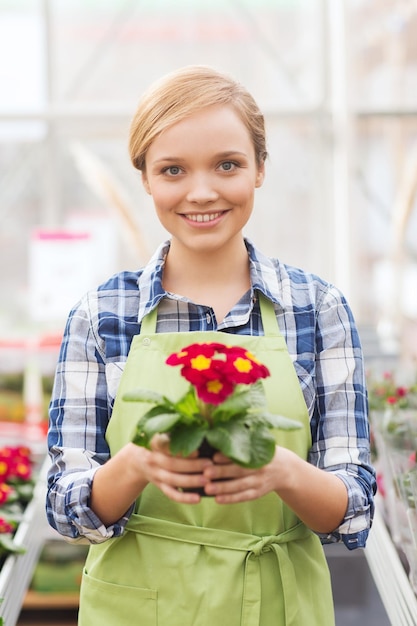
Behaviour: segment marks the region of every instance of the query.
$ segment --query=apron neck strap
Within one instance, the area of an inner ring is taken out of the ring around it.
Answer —
[[[278,323],[273,304],[262,292],[258,291],[257,294],[258,294],[262,323],[264,331],[264,335],[271,336],[281,336],[279,328]]]
[[[156,331],[157,316],[158,306],[155,306],[155,308],[143,317],[140,330],[140,334],[154,334]]]
[[[279,336],[281,335],[273,305],[271,301],[262,293],[258,291],[258,296],[260,308],[262,323],[264,331],[264,335],[273,336]],[[157,314],[158,307],[156,306],[151,312],[144,316],[142,320],[140,334],[153,334],[156,332]]]

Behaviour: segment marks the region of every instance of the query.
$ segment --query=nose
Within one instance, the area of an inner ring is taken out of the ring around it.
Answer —
[[[190,202],[203,205],[207,203],[216,201],[219,195],[213,183],[211,176],[204,174],[195,174],[190,178],[187,199]]]

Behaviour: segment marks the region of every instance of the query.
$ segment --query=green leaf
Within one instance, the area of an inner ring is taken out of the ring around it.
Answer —
[[[206,435],[207,440],[216,448],[232,460],[243,467],[252,468],[257,468],[263,466],[271,461],[275,453],[276,443],[274,437],[265,425],[254,422],[250,422],[245,428],[241,422],[237,423],[229,422],[216,427],[209,431]]]
[[[243,465],[249,462],[251,457],[249,429],[244,427],[242,423],[230,422],[223,422],[221,426],[217,426],[207,432],[206,437],[211,445],[223,453],[223,454],[237,463]]]
[[[235,393],[227,398],[223,403],[217,406],[213,413],[213,421],[216,422],[230,420],[231,415],[233,420],[236,415],[241,415],[249,410],[259,408],[264,408],[266,405],[264,390],[261,381],[257,381],[256,383],[245,388],[241,391],[235,391]]]
[[[173,455],[181,455],[185,457],[189,456],[193,452],[198,449],[207,433],[208,424],[196,424],[184,425],[178,425],[172,432],[170,436],[170,450]]]
[[[0,554],[9,553],[23,554],[27,551],[24,547],[16,545],[13,540],[12,535],[8,533],[3,533],[5,534],[0,534]]]
[[[168,431],[180,420],[181,416],[177,413],[162,413],[146,420],[146,422],[142,424],[142,429],[146,436],[150,439],[157,433],[164,433]]]
[[[132,438],[132,442],[136,445],[143,447],[149,448],[150,446],[150,440],[139,426],[139,423],[136,428]]]
[[[259,468],[269,463],[272,459],[275,453],[276,447],[276,441],[268,429],[264,427],[260,427],[258,428],[250,429],[250,448],[251,456],[249,462],[244,466],[251,468]]]
[[[34,485],[31,481],[27,483],[18,485],[15,486],[16,492],[18,495],[20,501],[24,503],[27,503],[32,499],[34,490]]]
[[[190,385],[189,389],[187,391],[174,405],[176,411],[182,414],[185,421],[194,421],[196,416],[199,412],[199,408],[198,406],[194,388]]]
[[[299,422],[290,418],[281,415],[277,415],[266,412],[258,415],[265,422],[267,426],[278,429],[285,430],[294,430],[302,428],[302,424]]]
[[[24,508],[23,505],[19,500],[16,500],[12,502],[8,502],[0,506],[1,513],[1,517],[5,518],[8,522],[14,524],[15,522],[19,524],[23,517]]]

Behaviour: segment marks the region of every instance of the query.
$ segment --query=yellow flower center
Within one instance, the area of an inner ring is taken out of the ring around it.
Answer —
[[[211,359],[206,357],[203,355],[199,355],[196,357],[191,359],[191,367],[196,370],[200,371],[209,369],[211,364]]]
[[[245,373],[249,372],[253,368],[252,363],[248,360],[241,357],[239,357],[234,361],[234,365],[237,370],[242,373],[242,372]]]
[[[207,384],[207,390],[211,393],[218,394],[221,390],[223,388],[223,384],[218,380],[212,380],[214,381],[209,381]]]
[[[261,361],[254,356],[251,352],[247,351],[246,354],[248,358],[254,362],[259,365],[261,364]]]

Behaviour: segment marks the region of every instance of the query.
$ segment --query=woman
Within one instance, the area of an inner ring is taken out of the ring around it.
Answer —
[[[118,274],[82,299],[69,316],[59,360],[50,412],[49,446],[51,458],[47,507],[50,524],[70,540],[91,542],[82,582],[79,621],[80,626],[101,624],[188,625],[331,626],[334,622],[330,580],[321,542],[342,541],[350,548],[364,547],[372,518],[375,481],[370,461],[366,395],[361,348],[350,309],[339,290],[319,278],[265,256],[241,234],[253,210],[255,189],[262,185],[267,157],[263,117],[251,95],[233,79],[205,66],[190,66],[169,74],[150,88],[141,100],[131,127],[130,149],[133,165],[141,172],[144,189],[151,195],[159,221],[171,235],[142,270]],[[290,434],[278,433],[275,458],[261,469],[244,469],[217,452],[213,459],[171,457],[166,439],[155,435],[151,451],[129,442],[136,418],[131,404],[122,402],[123,393],[139,386],[166,392],[162,362],[168,354],[190,343],[186,336],[193,330],[200,341],[218,340],[219,332],[228,333],[227,342],[246,346],[266,362],[274,383],[267,393],[269,406],[303,423],[303,428]],[[208,498],[184,489],[203,486]]]

